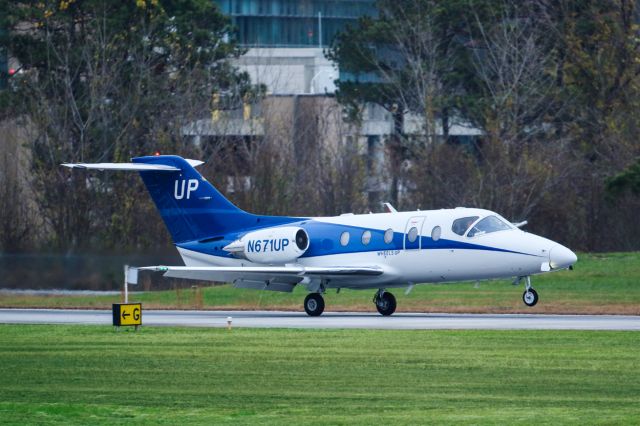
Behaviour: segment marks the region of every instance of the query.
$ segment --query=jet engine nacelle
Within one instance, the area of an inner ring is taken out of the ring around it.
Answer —
[[[223,248],[237,257],[245,258],[253,262],[270,264],[277,263],[286,263],[293,262],[303,254],[309,248],[309,238],[307,232],[303,229],[299,227],[275,227],[260,230],[248,233],[239,239]]]

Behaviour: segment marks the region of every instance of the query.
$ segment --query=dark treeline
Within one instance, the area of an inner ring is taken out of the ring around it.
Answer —
[[[373,102],[387,109],[394,116],[395,130],[387,144],[392,183],[388,196],[404,208],[435,208],[457,206],[477,206],[494,210],[513,220],[528,220],[532,231],[558,239],[580,250],[626,250],[639,248],[640,228],[635,218],[639,205],[637,167],[632,167],[640,154],[638,100],[640,65],[637,2],[621,0],[590,1],[504,0],[395,1],[385,0],[378,3],[379,17],[362,19],[358,25],[340,36],[328,54],[354,77],[340,81],[338,95],[356,121],[364,103]],[[465,121],[483,133],[471,141],[452,136],[448,131]],[[422,131],[408,134],[404,124],[411,115],[421,117]]]
[[[147,0],[116,2],[106,0],[26,1],[0,1],[0,26],[8,29],[3,40],[22,67],[10,82],[10,89],[1,94],[5,121],[22,129],[13,141],[4,139],[2,150],[6,153],[13,148],[16,154],[6,156],[5,167],[13,169],[2,177],[8,181],[2,188],[9,192],[23,182],[30,192],[14,191],[3,196],[2,222],[5,226],[0,241],[5,250],[36,248],[56,249],[87,248],[105,249],[145,247],[167,244],[167,235],[137,176],[124,174],[104,174],[100,176],[71,173],[59,166],[64,162],[129,161],[130,157],[161,152],[198,156],[181,137],[181,127],[209,113],[212,93],[225,93],[229,99],[255,96],[260,90],[251,86],[246,75],[237,73],[227,61],[244,53],[227,36],[230,30],[228,18],[221,15],[210,0],[165,1]],[[26,145],[26,152],[20,148],[16,144]]]
[[[296,137],[274,124],[274,112],[265,107],[272,129],[252,141],[215,139],[196,144],[183,131],[190,123],[211,117],[212,100],[222,95],[231,109],[242,108],[242,102],[260,103],[265,89],[252,86],[246,74],[236,72],[227,61],[244,53],[229,36],[230,24],[210,0],[113,2],[105,0],[67,1],[0,1],[0,27],[7,29],[0,40],[23,67],[10,80],[10,88],[0,93],[2,132],[0,151],[0,250],[148,248],[167,245],[170,240],[137,175],[72,173],[58,166],[63,162],[127,161],[130,157],[162,151],[207,160],[202,172],[242,208],[259,213],[313,215],[380,210],[378,201],[391,201],[402,209],[454,207],[460,205],[490,208],[513,220],[529,220],[529,229],[581,250],[632,250],[640,247],[638,155],[640,69],[638,13],[635,1],[458,0],[436,1],[379,1],[377,18],[365,18],[337,38],[327,53],[347,76],[338,83],[340,108],[303,104],[296,106]],[[372,166],[357,143],[357,130],[366,104],[382,105],[393,116],[393,132],[383,143],[386,150],[379,178],[389,183],[384,192],[369,199]],[[451,130],[462,123],[480,134],[470,139],[455,136]],[[321,143],[330,129],[340,140]]]

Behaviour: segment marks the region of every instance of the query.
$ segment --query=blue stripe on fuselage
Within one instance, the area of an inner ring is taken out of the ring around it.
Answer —
[[[394,232],[393,240],[388,244],[384,242],[384,230],[329,223],[312,220],[304,220],[296,222],[288,222],[286,226],[300,226],[306,230],[310,238],[310,244],[308,250],[300,257],[305,258],[331,255],[394,250],[404,250],[404,233]],[[421,248],[425,250],[454,249],[492,251],[525,255],[529,256],[542,257],[537,255],[460,241],[444,239],[434,241],[431,237],[420,236]],[[178,247],[210,255],[230,258],[234,257],[221,249],[246,234],[256,229],[224,235],[223,239],[212,242],[204,242],[194,241],[177,244]],[[340,245],[340,237],[343,232],[350,232],[349,243],[345,246]],[[362,233],[367,230],[371,232],[370,242],[366,245],[362,243]]]

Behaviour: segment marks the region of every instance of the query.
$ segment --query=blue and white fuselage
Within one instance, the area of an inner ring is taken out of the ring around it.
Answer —
[[[173,156],[137,157],[130,163],[65,164],[71,168],[133,170],[139,171],[171,234],[185,265],[180,267],[159,266],[145,268],[164,271],[166,276],[210,281],[231,282],[238,287],[290,292],[296,285],[304,285],[310,292],[305,301],[305,310],[311,315],[320,315],[324,307],[323,292],[328,288],[379,289],[374,300],[379,312],[387,316],[395,311],[396,301],[386,288],[405,287],[420,283],[433,283],[515,277],[527,284],[522,300],[531,307],[538,301],[537,293],[531,288],[529,276],[570,267],[576,262],[576,256],[571,250],[551,240],[525,232],[496,213],[484,209],[463,208],[405,212],[392,211],[388,213],[303,218],[254,215],[240,210],[226,199],[193,168],[200,162]]]
[[[522,231],[491,211],[471,208],[457,208],[425,211],[350,215],[297,220],[281,226],[295,226],[304,229],[310,237],[309,247],[296,261],[303,266],[334,266],[338,265],[363,266],[377,265],[384,270],[383,274],[373,277],[352,278],[349,282],[326,283],[327,287],[358,288],[377,288],[382,284],[388,287],[405,287],[410,283],[432,283],[499,278],[533,275],[548,271],[552,264],[556,269],[566,268],[576,261],[574,255],[566,248],[550,240]],[[264,264],[237,258],[222,249],[246,233],[231,233],[223,239],[211,243],[194,241],[177,245],[179,252],[187,266],[263,266]],[[456,219],[468,217],[477,218],[474,224],[489,216],[498,217],[507,225],[507,229],[470,237],[454,233],[451,228]],[[408,231],[414,227],[419,231],[415,241],[409,241]],[[385,242],[385,234],[390,228],[394,234],[389,242]],[[367,243],[363,243],[363,235],[367,232],[371,233]],[[438,226],[440,235],[432,235]]]

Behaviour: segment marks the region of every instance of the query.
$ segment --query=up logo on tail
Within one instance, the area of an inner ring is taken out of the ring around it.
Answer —
[[[199,181],[196,179],[189,179],[188,181],[183,179],[184,180],[176,180],[174,188],[174,199],[180,200],[185,198],[190,200],[190,193],[196,191],[199,185]],[[186,198],[185,195],[185,186],[186,188]]]

